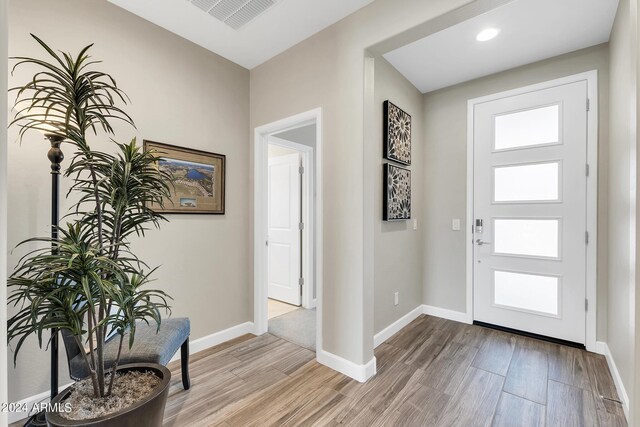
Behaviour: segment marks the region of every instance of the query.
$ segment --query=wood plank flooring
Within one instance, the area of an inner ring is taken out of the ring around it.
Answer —
[[[605,358],[588,352],[487,329],[423,315],[376,349],[378,374],[363,385],[316,362],[314,353],[269,334],[258,337],[247,335],[192,356],[191,363],[192,388],[187,392],[181,388],[179,364],[170,364],[173,374],[165,415],[164,426],[335,426],[340,425],[363,426],[550,426],[627,426]]]
[[[421,316],[375,350],[379,373],[366,383],[361,384],[314,362],[314,353],[267,334],[259,337],[248,335],[197,355],[192,362],[192,391],[181,390],[178,365],[171,366],[175,373],[165,415],[165,426],[334,426],[338,425],[375,426],[626,426],[624,415],[604,358],[589,352],[429,316]]]

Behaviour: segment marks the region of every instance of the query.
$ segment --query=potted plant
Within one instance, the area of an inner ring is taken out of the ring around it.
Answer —
[[[169,310],[166,293],[145,288],[153,271],[130,250],[129,239],[135,235],[142,236],[151,225],[157,227],[165,218],[148,207],[153,203],[161,205],[163,198],[169,195],[169,176],[157,168],[158,153],[141,150],[134,139],[128,144],[112,143],[114,154],[93,150],[87,141],[90,134],[113,135],[112,121],[117,120],[133,125],[133,121],[118,105],[129,100],[110,75],[95,69],[97,61],[92,61],[88,53],[92,45],[86,47],[76,56],[66,53],[57,53],[41,40],[32,35],[47,54],[48,60],[18,56],[14,69],[26,65],[37,68],[35,75],[23,86],[14,88],[16,117],[11,124],[19,127],[20,140],[28,130],[37,129],[64,140],[75,151],[64,175],[73,181],[69,192],[77,200],[64,221],[66,225],[57,228],[59,238],[33,238],[22,242],[38,246],[22,258],[8,281],[10,292],[9,303],[17,307],[17,313],[9,319],[8,341],[16,340],[14,363],[26,338],[35,333],[42,348],[44,330],[58,329],[71,334],[80,348],[87,348],[84,361],[91,375],[58,395],[52,404],[81,404],[98,409],[112,405],[112,413],[85,414],[47,412],[47,420],[52,425],[149,425],[145,420],[161,425],[170,377],[169,371],[161,365],[133,365],[118,367],[123,345],[133,346],[137,321],[156,322],[160,329],[161,310]],[[114,333],[119,340],[118,361],[112,366],[105,366],[104,348],[107,337]],[[128,393],[124,397],[117,391],[124,388]]]

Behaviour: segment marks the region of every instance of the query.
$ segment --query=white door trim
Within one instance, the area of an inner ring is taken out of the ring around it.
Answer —
[[[301,246],[302,256],[302,268],[301,275],[304,281],[302,288],[302,295],[301,302],[303,308],[310,309],[316,307],[316,302],[313,296],[313,290],[314,278],[311,270],[313,263],[314,233],[312,232],[315,226],[314,217],[311,213],[314,212],[314,198],[312,193],[314,188],[313,179],[315,175],[313,147],[304,145],[271,136],[268,139],[268,143],[297,151],[301,157],[304,170],[302,182],[302,198],[303,210],[301,219],[304,225],[302,232],[302,242]]]
[[[323,257],[323,218],[322,157],[323,148],[322,139],[322,109],[318,108],[255,128],[254,135],[254,162],[253,166],[254,182],[253,190],[254,212],[254,319],[256,336],[266,333],[268,329],[267,278],[267,254],[266,237],[268,233],[267,196],[267,167],[268,155],[267,151],[270,135],[316,123],[316,139],[314,164],[309,166],[314,171],[315,193],[315,238],[313,242],[315,261],[315,276],[313,280],[316,286],[316,354],[320,354],[322,350],[322,311]],[[311,250],[306,252],[311,255]]]
[[[467,322],[472,323],[474,318],[473,311],[473,258],[474,180],[474,142],[473,138],[474,130],[474,107],[479,104],[517,95],[582,81],[587,81],[587,95],[590,102],[590,107],[587,113],[587,159],[589,166],[589,178],[587,182],[587,230],[589,234],[589,243],[587,247],[586,264],[586,296],[589,303],[589,308],[586,313],[586,348],[590,351],[596,351],[596,343],[597,271],[597,222],[598,148],[598,76],[597,69],[577,74],[515,89],[468,100],[467,129],[467,202],[466,225],[467,238],[466,245],[466,290]]]

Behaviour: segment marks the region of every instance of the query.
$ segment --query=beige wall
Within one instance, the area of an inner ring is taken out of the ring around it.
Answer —
[[[368,303],[373,300],[373,282],[365,279],[365,271],[374,268],[364,257],[365,228],[364,223],[365,210],[362,195],[375,191],[374,184],[364,181],[363,143],[364,79],[364,52],[366,48],[405,30],[469,2],[468,0],[378,0],[251,71],[251,128],[319,107],[323,109],[324,210],[323,295],[323,346],[325,350],[358,364],[369,362],[373,355],[373,305]],[[373,229],[367,229],[365,233],[373,233]]]
[[[606,337],[607,224],[608,106],[609,101],[608,46],[603,44],[490,76],[429,93],[424,96],[425,144],[425,191],[427,195],[425,218],[423,230],[425,243],[424,280],[424,303],[430,305],[466,313],[466,240],[467,232],[465,225],[466,209],[467,101],[474,98],[578,73],[598,69],[599,92],[599,187],[598,214],[599,218],[598,303],[598,339]],[[451,218],[461,218],[463,231],[451,231]]]
[[[380,124],[383,116],[383,102],[388,99],[412,116],[412,164],[408,168],[412,171],[412,221],[388,222],[382,221],[383,198],[383,164],[388,162],[383,159],[383,140],[382,125],[376,127],[376,137],[365,145],[365,149],[373,151],[370,157],[374,159],[371,165],[375,177],[374,210],[368,214],[373,215],[374,237],[374,333],[379,332],[418,306],[422,304],[423,258],[423,237],[420,231],[422,226],[425,195],[424,168],[424,148],[422,102],[422,94],[382,57],[375,58],[375,94],[376,116]],[[399,292],[399,306],[394,306],[394,292]],[[414,230],[412,224],[413,219],[418,221],[418,230]]]
[[[171,215],[161,231],[151,231],[145,239],[134,242],[133,249],[152,265],[161,265],[155,285],[173,296],[173,316],[190,316],[193,340],[252,319],[251,306],[252,285],[249,230],[249,180],[248,171],[249,146],[249,71],[102,0],[11,0],[10,5],[9,55],[43,55],[30,39],[29,32],[34,32],[56,48],[77,52],[80,47],[95,41],[93,56],[104,61],[100,67],[113,75],[133,101],[126,109],[136,121],[138,131],[118,125],[117,140],[126,141],[133,136],[173,144],[225,154],[227,158],[226,183],[226,216]],[[9,247],[32,235],[46,235],[49,221],[49,181],[46,144],[38,134],[29,134],[20,147],[16,140],[16,129],[11,129],[9,140]],[[17,368],[9,371],[10,399],[14,401],[48,389],[49,367],[46,353],[37,348],[32,338],[20,354]],[[11,80],[11,84],[23,83],[30,72],[21,69]],[[65,360],[61,365],[61,385],[68,382]],[[9,264],[12,269],[22,250],[10,256]],[[104,147],[105,137],[94,138],[96,147]],[[68,187],[68,179],[64,179],[63,187]]]
[[[637,36],[631,23],[637,18],[631,13],[631,0],[621,0],[610,40],[610,83],[611,95],[610,118],[610,156],[609,187],[609,279],[608,306],[608,345],[629,397],[630,402],[634,402],[634,376],[637,369],[634,364],[635,279],[635,250],[636,240],[631,238],[636,230],[636,196],[635,192],[636,166],[636,125],[635,121],[636,107],[636,73],[637,43],[631,40]]]
[[[6,341],[6,307],[7,247],[7,241],[5,237],[0,237],[0,307],[4,307],[0,312],[0,402],[8,402],[7,377],[7,351],[4,345]],[[7,228],[7,140],[6,136],[7,116],[6,104],[0,101],[0,236],[6,236]],[[0,93],[6,93],[7,87],[7,16],[7,5],[5,0],[0,0]],[[0,414],[0,425],[7,425],[7,415],[3,410]]]

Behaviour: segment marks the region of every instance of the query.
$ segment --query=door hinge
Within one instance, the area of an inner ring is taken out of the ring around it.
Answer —
[[[301,222],[299,224],[299,230],[304,230],[304,224],[305,223]]]
[[[304,166],[299,166],[299,174],[302,174],[300,175],[304,174]]]
[[[587,231],[585,231],[585,244],[587,244],[588,246],[589,242],[589,232]]]
[[[588,311],[588,305],[589,307],[588,299],[585,299],[585,311]]]
[[[585,173],[586,171],[586,176],[589,177],[590,173],[590,165],[588,164],[586,164]]]
[[[587,98],[586,103],[586,111],[590,111],[590,99]]]
[[[300,277],[299,280],[299,286],[303,286],[304,284],[304,278]]]

